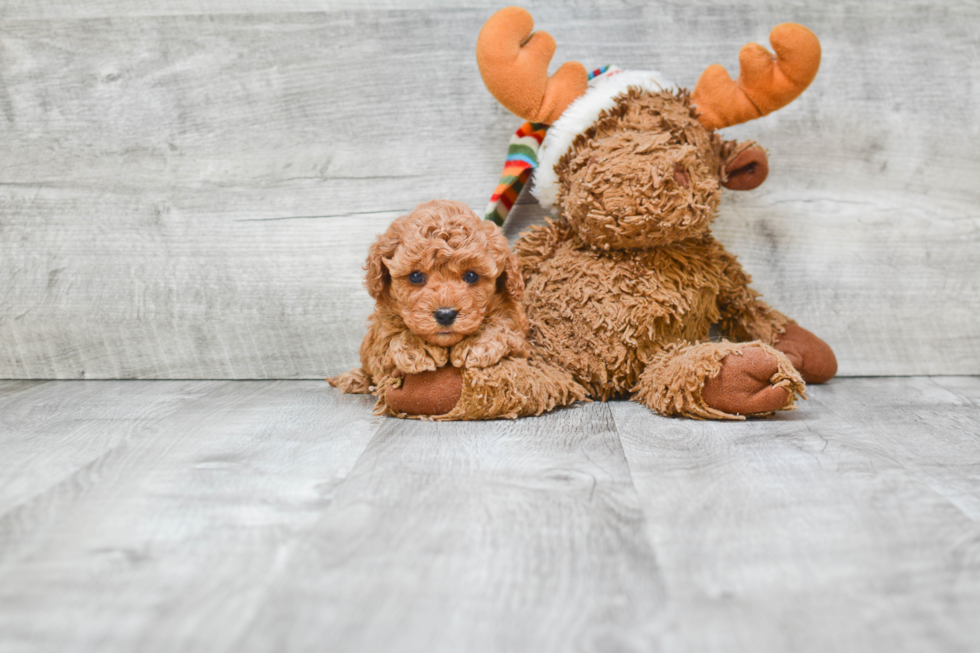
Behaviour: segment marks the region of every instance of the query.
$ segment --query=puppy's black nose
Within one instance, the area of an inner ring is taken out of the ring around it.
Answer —
[[[434,311],[434,315],[437,322],[442,325],[447,326],[452,325],[458,314],[457,310],[449,308],[440,308]]]

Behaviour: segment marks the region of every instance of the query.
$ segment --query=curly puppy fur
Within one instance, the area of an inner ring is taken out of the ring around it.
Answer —
[[[515,257],[510,251],[509,244],[496,225],[479,219],[465,204],[451,201],[432,201],[418,205],[411,213],[395,220],[371,246],[366,264],[366,286],[376,305],[360,350],[361,367],[327,381],[347,393],[366,393],[398,383],[403,375],[434,370],[449,363],[462,369],[490,367],[505,357],[524,358],[529,352],[525,336],[529,325],[520,301],[525,287]],[[438,319],[436,311],[455,311],[455,318],[448,324]]]

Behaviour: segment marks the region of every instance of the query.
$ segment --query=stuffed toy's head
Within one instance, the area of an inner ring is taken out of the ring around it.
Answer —
[[[741,75],[734,82],[718,64],[705,69],[692,94],[680,89],[656,72],[624,71],[611,66],[589,73],[577,62],[564,63],[550,78],[546,72],[556,44],[547,32],[532,33],[533,19],[525,10],[513,6],[497,12],[484,26],[477,43],[477,60],[487,89],[508,109],[530,121],[512,139],[505,173],[487,211],[487,218],[501,224],[532,168],[537,168],[533,193],[545,208],[555,207],[582,244],[605,250],[653,247],[697,236],[706,231],[717,210],[722,186],[735,190],[749,190],[760,186],[769,171],[765,151],[756,144],[721,140],[715,130],[763,116],[795,100],[815,77],[820,61],[820,43],[807,28],[794,24],[777,25],[770,36],[776,57],[757,44],[745,45],[740,53]]]
[[[412,212],[393,221],[386,231],[371,245],[365,269],[367,289],[376,302],[400,316],[408,330],[430,344],[450,348],[478,330],[485,319],[519,312],[524,286],[516,258],[510,251],[508,242],[496,225],[481,220],[463,203],[445,200],[421,203]]]

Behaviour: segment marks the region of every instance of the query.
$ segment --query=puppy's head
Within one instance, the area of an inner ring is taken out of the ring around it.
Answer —
[[[368,292],[380,304],[386,304],[399,314],[410,331],[429,343],[449,348],[477,330],[493,307],[519,303],[524,287],[517,262],[499,228],[491,222],[481,220],[464,204],[452,201],[437,200],[420,204],[409,214],[396,219],[371,246],[366,266]]]

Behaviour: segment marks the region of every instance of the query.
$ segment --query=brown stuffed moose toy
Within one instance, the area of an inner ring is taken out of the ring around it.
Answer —
[[[512,139],[504,174],[486,217],[501,224],[532,169],[536,169],[532,193],[558,217],[521,235],[515,250],[525,286],[521,303],[527,319],[527,345],[523,352],[477,369],[452,364],[379,386],[379,410],[400,416],[429,414],[436,419],[482,419],[534,414],[586,396],[599,401],[628,396],[663,415],[715,419],[740,419],[792,408],[808,383],[823,383],[836,375],[837,363],[831,347],[761,300],[737,260],[711,235],[710,224],[717,214],[723,188],[748,191],[759,186],[769,173],[766,152],[753,142],[723,141],[716,130],[760,117],[791,103],[816,76],[821,52],[818,39],[804,26],[783,23],[769,34],[775,56],[758,44],[747,44],[740,52],[741,75],[733,81],[720,65],[708,66],[690,94],[653,72],[603,68],[590,74],[577,62],[564,63],[550,78],[546,72],[556,44],[547,32],[532,33],[533,20],[525,10],[509,6],[488,19],[477,40],[477,60],[486,87],[502,105],[529,122]],[[433,393],[441,396],[440,411],[425,410]],[[710,340],[711,325],[717,324],[723,340]]]

